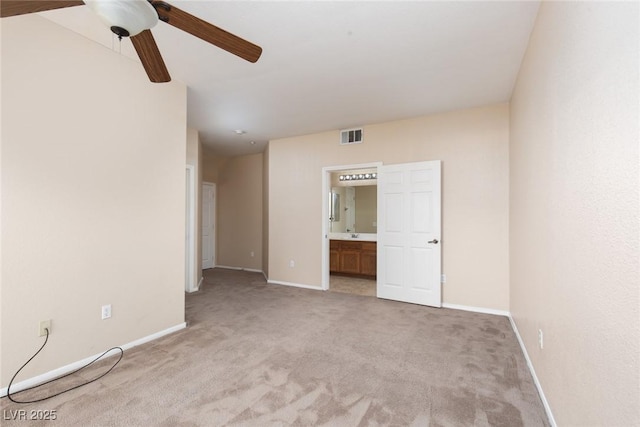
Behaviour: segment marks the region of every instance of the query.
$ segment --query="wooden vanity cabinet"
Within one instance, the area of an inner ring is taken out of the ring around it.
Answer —
[[[360,276],[364,276],[370,278],[376,278],[376,242],[342,241],[344,240],[330,240],[330,273]]]
[[[361,261],[360,259],[361,267],[361,274],[376,277],[377,273],[377,246],[376,242],[363,242],[362,244]]]
[[[338,272],[340,268],[339,244],[334,244],[335,240],[331,240],[330,243],[330,272],[333,273]]]

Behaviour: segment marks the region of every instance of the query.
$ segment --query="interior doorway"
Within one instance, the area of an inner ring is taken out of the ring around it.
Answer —
[[[410,163],[387,165],[380,163],[329,167],[323,168],[323,209],[322,213],[323,229],[322,289],[330,290],[333,284],[331,279],[335,270],[349,277],[359,278],[368,272],[374,274],[376,286],[375,297],[437,307],[441,306],[441,172],[441,162],[437,160]],[[342,219],[350,216],[344,215],[344,204],[333,189],[336,174],[346,181],[361,180],[358,169],[375,168],[377,198],[375,220],[375,233],[361,233],[357,224],[364,222],[356,218],[353,229],[348,224],[344,229],[336,226]],[[359,286],[353,282],[351,286]]]
[[[376,230],[377,222],[376,181],[377,169],[382,163],[371,163],[323,167],[322,205],[322,289],[354,294],[376,296]],[[359,197],[362,212],[358,214],[357,210]],[[368,201],[369,193],[373,194],[373,201]]]

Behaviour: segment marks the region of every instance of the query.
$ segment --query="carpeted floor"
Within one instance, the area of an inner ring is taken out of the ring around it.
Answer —
[[[335,426],[384,425],[407,426],[549,426],[540,400],[507,317],[431,308],[355,295],[310,290],[266,284],[262,274],[216,269],[207,271],[202,291],[187,296],[187,329],[130,350],[113,372],[97,382],[40,404],[15,405],[2,398],[1,406],[5,415],[17,410],[55,410],[57,419],[52,425],[103,426],[259,426],[318,425]],[[29,426],[29,421],[6,421],[2,425]],[[19,396],[27,400],[30,391]]]

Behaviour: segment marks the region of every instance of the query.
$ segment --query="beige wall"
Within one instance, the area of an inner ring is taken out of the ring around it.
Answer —
[[[380,162],[387,164],[432,160],[443,160],[443,271],[447,276],[447,282],[443,287],[443,299],[446,303],[502,310],[509,309],[508,270],[508,155],[509,120],[508,105],[504,104],[373,125],[364,127],[364,143],[348,146],[339,146],[339,130],[271,141],[269,147],[269,280],[321,287],[322,237],[321,211],[327,198],[322,194],[322,167]],[[289,267],[289,260],[294,260],[295,267]]]
[[[219,175],[224,166],[229,159],[228,157],[220,156],[213,153],[207,148],[203,147],[202,158],[203,168],[203,172],[202,177],[204,182],[217,183],[219,179]]]
[[[262,188],[263,194],[262,213],[262,231],[263,235],[262,244],[262,270],[265,276],[268,277],[269,255],[269,205],[269,148],[268,144],[263,153],[263,177]]]
[[[222,266],[262,271],[263,248],[262,235],[263,220],[262,216],[263,194],[263,154],[258,154],[239,156],[226,159],[219,171],[217,183],[217,222],[218,226],[217,237],[217,265]]]
[[[187,131],[187,143],[186,159],[187,165],[193,166],[196,179],[195,200],[196,222],[195,232],[196,257],[193,275],[196,285],[201,282],[202,274],[202,207],[201,203],[202,197],[202,176],[203,172],[202,163],[202,145],[199,138],[199,134],[197,130],[189,128]]]
[[[510,183],[511,253],[511,310],[557,423],[563,426],[635,426],[640,419],[639,348],[639,278],[638,124],[639,62],[638,3],[603,3],[543,2],[517,82],[511,105]],[[537,336],[539,327],[544,332],[544,349],[538,349]]]
[[[2,19],[2,127],[1,142],[2,298],[0,302],[2,325],[1,386],[6,387],[12,374],[44,341],[37,335],[39,320],[52,319],[52,334],[45,350],[25,368],[18,380],[24,380],[114,347],[184,323],[184,250],[186,87],[178,82],[160,85],[149,83],[140,65],[35,15]],[[102,304],[112,304],[112,318],[102,321],[100,315]]]
[[[1,38],[3,33],[2,26],[3,19],[0,19],[0,387],[4,386],[5,382],[3,374],[3,345],[2,332],[3,328],[2,301],[4,301],[3,292],[3,254],[2,250],[3,244],[2,232],[3,228],[3,201],[3,189],[2,166],[3,159],[2,154],[2,123],[3,111],[4,113],[2,98],[3,92],[3,86],[1,83],[4,75],[1,64],[3,51]]]

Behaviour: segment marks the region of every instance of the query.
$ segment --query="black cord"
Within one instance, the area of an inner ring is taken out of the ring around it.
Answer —
[[[21,371],[25,367],[42,351],[48,342],[49,334],[48,328],[45,328],[46,334],[45,341],[37,352],[23,364],[13,376],[7,389],[7,396],[12,402],[20,404],[35,403],[43,401],[58,396],[62,394],[76,389],[94,382],[103,377],[113,370],[123,357],[124,352],[121,347],[114,347],[106,351],[87,364],[73,371],[61,376],[37,385],[24,389],[12,394],[10,391],[11,386],[16,377]],[[120,350],[120,355],[117,361],[103,374],[93,379],[57,393],[40,399],[24,401],[15,400],[12,396],[31,390],[35,389],[74,374],[84,369],[99,360],[113,350]]]

